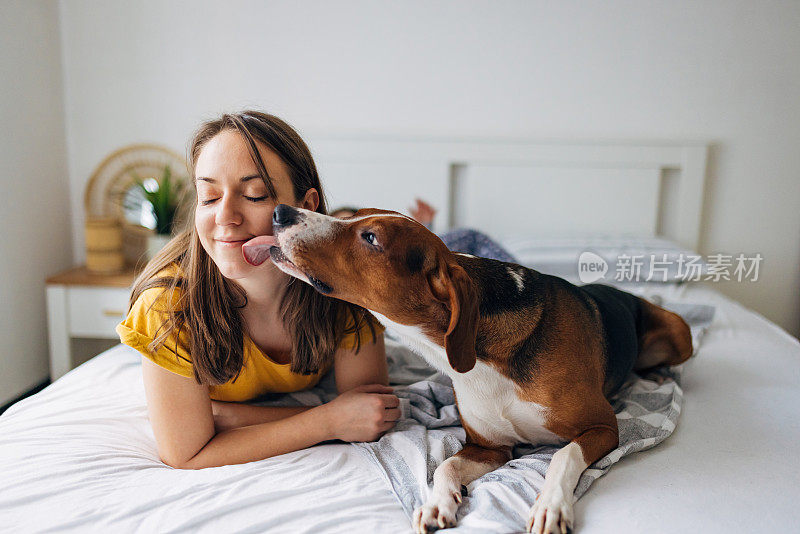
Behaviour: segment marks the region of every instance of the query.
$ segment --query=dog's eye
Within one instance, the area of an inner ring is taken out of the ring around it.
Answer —
[[[374,246],[378,245],[377,239],[374,233],[370,232],[363,232],[361,235],[363,239],[369,243]]]

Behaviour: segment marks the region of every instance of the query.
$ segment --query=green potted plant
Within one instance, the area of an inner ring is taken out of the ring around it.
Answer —
[[[151,206],[152,221],[147,226],[153,229],[154,233],[148,238],[148,257],[152,258],[157,252],[161,250],[172,237],[175,229],[177,216],[186,188],[186,179],[173,178],[171,168],[167,164],[160,179],[153,178],[143,179],[134,173],[134,183],[140,197]]]

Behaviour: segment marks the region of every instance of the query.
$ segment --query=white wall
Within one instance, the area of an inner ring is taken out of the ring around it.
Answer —
[[[143,2],[64,0],[60,2],[65,74],[65,95],[75,261],[83,259],[81,195],[88,176],[105,155],[124,144],[151,140],[183,150],[192,131],[202,119],[250,105],[280,115],[304,132],[614,140],[699,140],[713,143],[701,253],[761,253],[764,258],[758,283],[724,283],[717,287],[796,334],[800,331],[800,122],[800,3],[736,1],[471,2],[467,1],[229,2]]]
[[[44,278],[72,265],[70,200],[67,175],[58,16],[57,4],[46,1],[4,1],[0,5],[0,154],[0,296],[0,406],[45,379],[48,374],[48,357]]]

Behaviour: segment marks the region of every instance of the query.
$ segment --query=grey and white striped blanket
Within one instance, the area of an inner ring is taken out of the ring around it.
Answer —
[[[387,354],[391,360],[390,376],[409,385],[396,388],[396,394],[410,403],[410,413],[389,433],[376,442],[355,444],[367,454],[392,488],[410,519],[415,508],[423,504],[432,483],[433,472],[439,464],[462,448],[466,436],[459,420],[450,379],[439,372],[409,384],[415,373],[425,372],[416,358],[391,338],[387,338]],[[466,533],[505,532],[524,532],[530,507],[543,484],[547,467],[558,446],[520,446],[515,449],[514,458],[503,466],[471,483],[458,512],[459,525],[454,531]],[[581,477],[575,492],[576,499],[584,494],[591,484],[624,456],[653,447],[668,437],[675,429],[681,409],[680,368],[673,368],[662,372],[664,380],[660,385],[655,381],[632,378],[615,397],[612,404],[617,415],[620,434],[620,446],[591,466]],[[714,308],[710,306],[665,302],[664,307],[679,313],[691,325],[695,349],[699,345],[700,337],[713,320]]]
[[[375,442],[352,444],[369,457],[377,472],[390,486],[410,519],[415,509],[425,502],[436,466],[462,448],[465,440],[449,378],[434,371],[387,332],[387,355],[390,366],[390,379],[403,406],[403,416],[394,429]],[[542,486],[548,465],[558,446],[519,446],[514,451],[514,458],[500,468],[479,478],[468,486],[457,516],[459,524],[454,530],[460,533],[524,532],[530,507]],[[620,446],[588,468],[581,477],[575,491],[576,499],[584,494],[591,484],[624,456],[653,447],[668,437],[675,429],[681,409],[680,368],[661,371],[663,383],[632,377],[611,402],[617,415],[620,434]],[[702,335],[713,319],[714,307],[681,303],[661,303],[664,307],[682,315],[691,327],[696,351]],[[289,395],[264,404],[286,404],[288,400],[297,404],[314,405],[331,400],[336,395],[332,380],[329,375],[314,389]]]

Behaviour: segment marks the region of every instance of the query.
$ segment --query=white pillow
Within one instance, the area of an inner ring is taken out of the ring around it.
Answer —
[[[602,283],[674,283],[701,279],[707,272],[707,265],[697,252],[684,248],[666,239],[653,237],[600,235],[588,237],[536,238],[526,237],[511,237],[500,242],[521,264],[543,273],[559,276],[575,283],[597,282]]]

